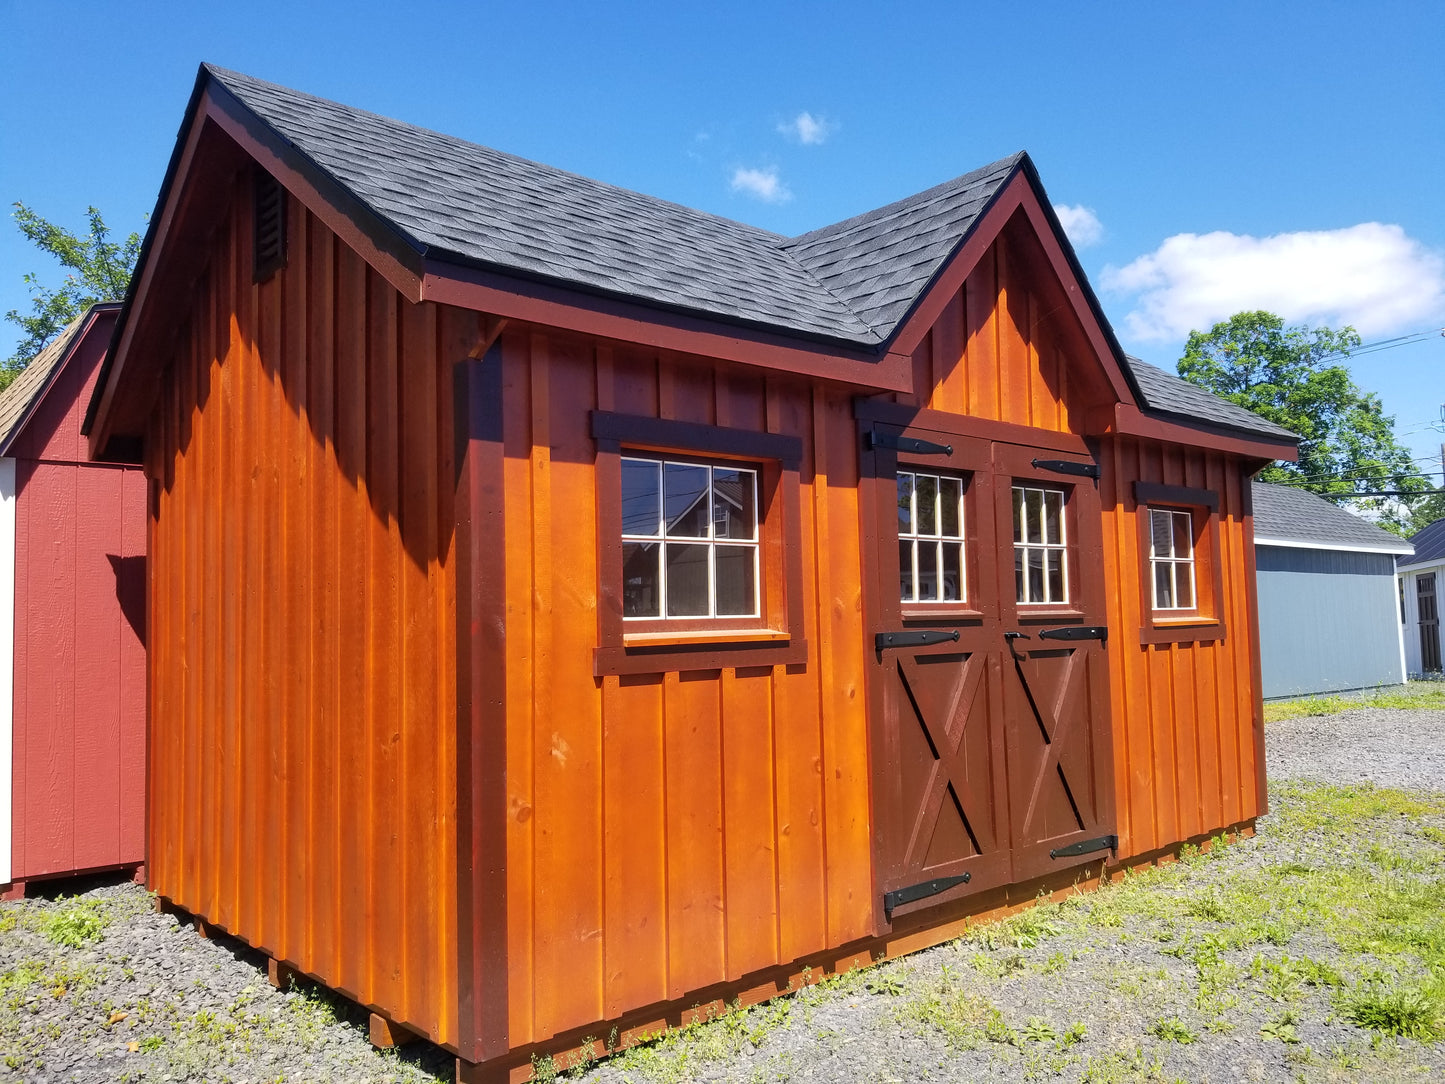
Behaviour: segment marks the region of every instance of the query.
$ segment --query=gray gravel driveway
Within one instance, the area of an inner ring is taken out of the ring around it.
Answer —
[[[1366,829],[1311,821],[1290,791],[1253,838],[1157,872],[1157,879],[1079,898],[1065,908],[1043,908],[953,943],[816,987],[599,1063],[576,1078],[600,1084],[701,1081],[1080,1081],[1089,1084],[1135,1081],[1445,1080],[1445,1044],[1384,1036],[1350,1022],[1340,1000],[1359,984],[1370,951],[1342,948],[1307,922],[1253,910],[1240,886],[1341,860],[1354,869],[1390,855],[1378,878],[1410,878],[1409,891],[1445,893],[1433,839],[1445,843],[1445,798],[1414,815],[1372,816]],[[422,1043],[398,1055],[369,1048],[362,1013],[307,986],[281,993],[267,985],[263,958],[226,941],[207,941],[151,908],[136,886],[110,884],[67,899],[0,904],[0,1081],[426,1081],[451,1077],[447,1055]],[[1445,793],[1445,712],[1362,709],[1332,716],[1271,722],[1266,729],[1268,769],[1275,784],[1301,779]],[[1415,959],[1408,955],[1380,957],[1380,983]],[[1445,957],[1438,926],[1418,952]]]

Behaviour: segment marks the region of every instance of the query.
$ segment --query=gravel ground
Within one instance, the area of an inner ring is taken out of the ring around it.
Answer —
[[[1381,1037],[1342,1018],[1329,985],[1312,979],[1308,961],[1333,961],[1344,983],[1358,982],[1359,956],[1347,958],[1317,928],[1257,936],[1239,948],[1223,944],[1243,919],[1189,902],[1286,862],[1294,870],[1383,854],[1440,890],[1438,842],[1445,843],[1445,801],[1434,801],[1426,816],[1373,818],[1367,831],[1341,834],[1336,825],[1293,833],[1265,817],[1257,837],[1164,870],[1156,886],[1110,897],[1089,895],[1071,905],[1078,914],[1122,906],[1118,925],[1056,917],[1016,919],[975,936],[816,987],[603,1062],[576,1077],[594,1084],[791,1080],[852,1082],[1065,1080],[1094,1084],[1133,1081],[1445,1080],[1445,1044]],[[137,886],[111,883],[69,897],[0,904],[0,1081],[426,1081],[451,1078],[449,1058],[427,1043],[382,1054],[367,1043],[364,1014],[306,984],[282,993],[266,984],[264,958],[226,940],[208,941],[151,908]],[[1270,779],[1361,782],[1445,795],[1445,712],[1363,709],[1267,724],[1266,737]],[[1219,965],[1235,977],[1236,1005],[1206,1006],[1197,932],[1188,922],[1217,931]],[[71,948],[54,942],[68,932],[83,942]],[[103,931],[86,941],[88,921]]]
[[[1270,780],[1290,778],[1336,783],[1371,781],[1381,786],[1445,791],[1445,711],[1361,708],[1333,715],[1291,718],[1266,724],[1266,762]]]

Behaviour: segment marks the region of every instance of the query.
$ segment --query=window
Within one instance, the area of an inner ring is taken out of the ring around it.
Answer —
[[[1151,530],[1150,560],[1152,576],[1153,608],[1157,610],[1194,610],[1196,602],[1195,566],[1191,512],[1183,510],[1148,508]]]
[[[805,663],[808,644],[802,637],[802,560],[799,470],[803,442],[793,436],[597,411],[590,416],[596,445],[597,631],[594,671],[598,676]]]
[[[734,466],[662,459],[623,457],[621,466],[623,609],[625,619],[755,617],[759,615],[759,548],[757,528],[757,470]]]
[[[1133,486],[1137,511],[1141,638],[1143,644],[1217,641],[1225,638],[1223,615],[1223,572],[1221,564],[1219,494],[1211,490],[1138,481]]]
[[[1067,541],[1064,511],[1066,491],[1055,488],[1016,485],[1012,488],[1014,556],[1017,603],[1025,605],[1059,604],[1068,602]]]
[[[899,543],[900,595],[901,602],[958,602],[967,597],[964,545],[964,483],[962,478],[900,470],[897,475],[898,535]]]

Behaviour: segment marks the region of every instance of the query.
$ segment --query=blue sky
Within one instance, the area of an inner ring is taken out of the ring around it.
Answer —
[[[1438,455],[1445,383],[1445,141],[1445,10],[1437,3],[1180,4],[768,3],[395,3],[100,4],[0,2],[0,198],[77,229],[94,202],[119,233],[140,228],[154,201],[199,62],[204,60],[790,235],[864,211],[1025,148],[1071,227],[1082,262],[1127,350],[1170,367],[1188,331],[1246,308],[1271,308],[1292,321],[1354,323],[1369,342],[1437,329],[1418,343],[1362,355],[1351,364],[1358,384],[1380,393],[1415,455]],[[32,270],[53,285],[60,275],[7,224],[0,224],[0,312],[28,305],[21,275]],[[18,336],[0,327],[3,354]]]

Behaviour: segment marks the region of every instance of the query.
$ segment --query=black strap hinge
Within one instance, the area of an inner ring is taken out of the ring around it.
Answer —
[[[950,455],[954,452],[952,446],[911,437],[907,437],[892,433],[870,430],[866,436],[866,443],[868,450],[885,449],[928,455]]]
[[[885,893],[883,898],[885,911],[889,916],[896,907],[941,893],[960,884],[967,884],[971,879],[971,873],[965,872],[960,875],[935,879]]]
[[[947,631],[935,630],[905,630],[894,632],[880,632],[875,635],[875,651],[880,652],[888,648],[926,646],[946,642],[956,642],[960,639],[958,630]]]
[[[1057,473],[1091,478],[1096,480],[1100,479],[1100,469],[1097,463],[1085,463],[1076,461],[1058,460],[1049,460],[1034,458],[1030,464],[1036,469],[1045,470]]]
[[[1118,851],[1118,835],[1107,835],[1091,839],[1084,840],[1059,848],[1050,851],[1050,857],[1054,859],[1077,856],[1104,850]]]
[[[1057,628],[1043,630],[1037,633],[1039,639],[1048,639],[1068,641],[1075,641],[1095,639],[1107,644],[1108,630],[1106,626],[1065,626]]]

